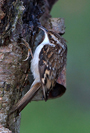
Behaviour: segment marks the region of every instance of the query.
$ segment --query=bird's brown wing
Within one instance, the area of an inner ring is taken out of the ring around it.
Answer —
[[[58,44],[54,46],[48,45],[48,44],[44,46],[41,51],[39,55],[39,69],[41,82],[43,90],[44,99],[47,100],[50,90],[52,90],[56,83],[56,81],[58,77],[58,76],[62,70],[64,65],[65,65],[66,57],[66,55],[63,59],[64,54],[66,54],[61,46]]]

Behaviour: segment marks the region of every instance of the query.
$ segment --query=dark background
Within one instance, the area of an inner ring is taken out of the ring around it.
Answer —
[[[67,41],[68,50],[67,65],[67,90],[65,94],[60,98],[54,100],[50,100],[46,102],[43,101],[39,102],[32,102],[22,111],[22,115],[20,133],[37,133],[35,132],[42,133],[90,133],[90,0],[63,0],[59,0],[54,6],[51,12],[52,17],[60,17],[65,19],[66,32],[64,36],[64,37]]]

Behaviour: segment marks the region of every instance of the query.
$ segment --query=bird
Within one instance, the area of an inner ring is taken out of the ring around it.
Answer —
[[[61,72],[63,68],[66,63],[67,48],[66,44],[62,44],[62,38],[57,34],[51,31],[47,32],[44,28],[40,27],[38,27],[44,31],[44,38],[42,42],[36,49],[34,53],[33,58],[31,61],[31,70],[35,80],[34,80],[33,84],[38,83],[36,82],[41,82],[41,84],[43,91],[44,99],[47,100],[48,95],[50,91],[55,85],[55,84],[60,72]]]
[[[59,75],[63,69],[66,64],[67,56],[67,48],[66,41],[58,34],[52,31],[47,31],[44,27],[40,26],[38,27],[44,32],[44,36],[42,41],[36,48],[34,53],[32,57],[31,64],[31,71],[33,75],[34,79],[34,81],[31,86],[30,90],[25,94],[21,100],[19,100],[17,104],[13,106],[12,110],[11,108],[11,113],[12,113],[17,110],[18,110],[18,112],[22,111],[23,108],[30,102],[32,98],[39,89],[42,88],[43,98],[46,102],[49,96],[49,95],[53,95],[58,96],[60,92],[61,93],[64,93],[66,89],[65,87],[63,88],[57,81],[57,79]],[[28,56],[25,60],[25,62],[28,58],[30,54],[31,48],[30,50],[29,44],[28,46],[26,42],[25,44],[28,49]]]

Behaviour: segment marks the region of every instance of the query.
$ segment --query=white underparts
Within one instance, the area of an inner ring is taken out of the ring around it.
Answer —
[[[49,44],[47,45],[51,45],[56,46],[54,44],[50,43],[47,33],[44,29],[41,30],[44,30],[45,36],[44,40],[43,41],[36,49],[34,53],[33,59],[31,61],[31,70],[35,80],[39,82],[40,82],[40,77],[38,65],[39,61],[39,56],[40,52],[43,47],[43,46]]]

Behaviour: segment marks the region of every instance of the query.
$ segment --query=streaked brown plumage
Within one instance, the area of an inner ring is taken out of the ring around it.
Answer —
[[[53,89],[54,85],[55,87],[56,81],[57,79],[65,64],[66,64],[67,48],[65,41],[61,36],[51,31],[49,32],[48,33],[48,37],[51,39],[49,39],[51,44],[52,42],[54,45],[55,46],[47,44],[43,46],[43,47],[40,52],[39,57],[39,67],[40,79],[41,81],[44,94],[45,101],[46,100],[47,100],[50,90]],[[63,45],[62,43],[63,41]]]

